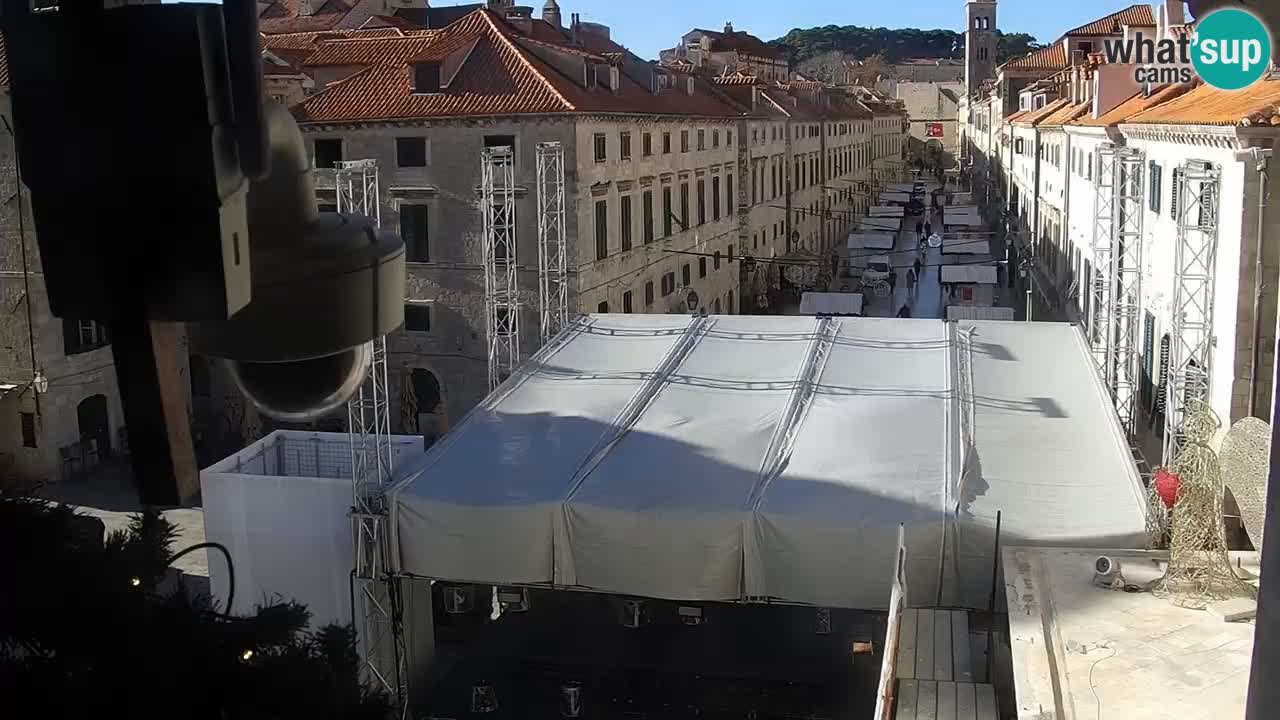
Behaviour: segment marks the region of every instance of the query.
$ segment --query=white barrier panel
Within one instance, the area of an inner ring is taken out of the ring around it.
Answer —
[[[234,613],[251,614],[256,606],[278,601],[295,600],[308,606],[312,629],[331,623],[347,623],[352,620],[349,577],[354,562],[350,513],[353,500],[348,437],[345,433],[277,431],[200,472],[206,540],[223,544],[232,556],[235,574]],[[211,593],[219,610],[227,598],[228,570],[220,552],[208,552]],[[392,438],[393,462],[422,453],[421,437],[397,436]]]
[[[895,561],[895,572],[893,577],[883,652],[882,669],[878,686],[875,720],[890,720],[893,708],[896,679],[898,647],[901,633],[902,619],[907,600],[906,572],[905,529],[900,524]]]

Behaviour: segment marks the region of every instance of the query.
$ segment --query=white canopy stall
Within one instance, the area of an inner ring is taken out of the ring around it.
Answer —
[[[968,205],[952,205],[944,208],[944,225],[948,226],[971,227],[980,227],[984,225],[982,219],[976,206]]]
[[[862,293],[840,292],[804,292],[801,297],[799,314],[807,316],[818,315],[828,315],[861,316],[863,311],[863,297]]]
[[[393,535],[401,572],[444,580],[565,587],[676,600],[701,601],[759,599],[867,609],[885,608],[899,524],[906,528],[912,595],[930,603],[942,572],[944,605],[985,607],[992,564],[990,536],[996,510],[1003,510],[1004,542],[1107,547],[1141,542],[1145,532],[1143,492],[1120,429],[1079,335],[1071,325],[878,319],[735,316],[601,315],[578,319],[407,470],[391,491]]]
[[[900,203],[905,204],[911,201],[911,192],[882,192],[879,196],[879,201],[883,204]]]
[[[1013,308],[1003,307],[987,307],[972,305],[951,305],[946,307],[946,319],[950,321],[959,320],[998,320],[1009,321],[1015,319],[1015,312]]]
[[[847,246],[848,250],[873,249],[892,250],[897,240],[893,234],[884,232],[874,233],[859,233],[851,233],[848,237]]]
[[[901,218],[905,216],[905,208],[901,206],[873,206],[868,209],[868,216],[873,217],[894,217]]]
[[[902,218],[887,217],[866,217],[859,222],[858,232],[897,232],[901,230],[903,221]]]

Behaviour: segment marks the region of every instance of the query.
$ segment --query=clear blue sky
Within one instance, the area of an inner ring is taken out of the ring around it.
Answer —
[[[737,30],[746,30],[766,40],[777,38],[794,28],[833,25],[935,28],[963,30],[964,0],[697,0],[558,0],[566,23],[572,13],[580,13],[583,19],[610,25],[613,39],[644,58],[655,59],[659,49],[675,46],[680,36],[694,27],[718,30],[729,20]],[[1004,0],[998,3],[998,25],[1002,31],[1030,33],[1043,43],[1053,40],[1066,30],[1131,5],[1134,0],[1071,0],[1065,3],[1042,0]],[[544,0],[518,0],[518,4],[533,6],[536,16],[540,11]],[[433,7],[465,3],[454,0],[432,0]]]

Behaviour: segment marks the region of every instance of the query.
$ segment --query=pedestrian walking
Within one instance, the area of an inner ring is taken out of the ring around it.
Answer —
[[[924,233],[926,238],[932,235],[931,224],[930,222],[924,222]]]
[[[917,278],[914,268],[909,268],[906,272],[906,280],[909,293],[914,291]]]
[[[897,318],[912,318],[911,311],[908,305],[904,304],[897,313]]]
[[[913,268],[915,271],[918,280],[920,278],[923,266],[922,260],[918,256],[913,263]]]
[[[896,270],[891,270],[888,276],[887,280],[890,287],[891,292],[896,289]]]

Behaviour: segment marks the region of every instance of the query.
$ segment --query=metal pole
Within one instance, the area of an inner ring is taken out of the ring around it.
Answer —
[[[1030,285],[1031,281],[1031,277],[1028,277],[1028,287],[1026,291],[1026,322],[1032,322],[1032,301],[1033,303],[1032,289]]]
[[[1277,429],[1280,425],[1280,403],[1273,402],[1271,424],[1272,433],[1267,494],[1255,632],[1245,720],[1266,720],[1274,716],[1276,709],[1280,708],[1280,683],[1275,682],[1274,675],[1280,668],[1280,579],[1280,523],[1280,442],[1277,438]],[[1280,388],[1280,362],[1274,362],[1275,386]],[[1280,339],[1280,316],[1277,320],[1277,339]]]
[[[1255,246],[1255,268],[1254,281],[1255,289],[1252,308],[1253,314],[1253,345],[1250,375],[1251,388],[1248,403],[1248,413],[1250,417],[1257,417],[1258,376],[1261,365],[1261,347],[1262,329],[1261,310],[1264,287],[1263,279],[1264,267],[1263,261],[1265,216],[1267,207],[1267,182],[1269,160],[1272,150],[1253,148],[1259,182],[1258,192],[1259,196]]]

